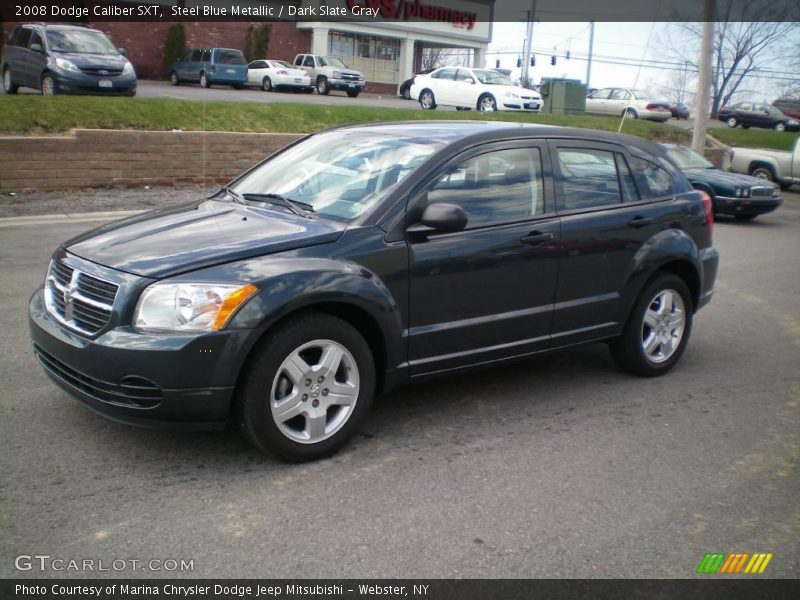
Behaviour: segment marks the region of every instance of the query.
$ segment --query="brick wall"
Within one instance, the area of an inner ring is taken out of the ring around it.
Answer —
[[[271,134],[204,132],[165,132],[90,130],[77,130],[65,137],[0,137],[0,191],[39,190],[115,186],[166,185],[183,182],[214,184],[226,182],[249,167],[301,136],[297,134]]]
[[[142,79],[165,79],[168,74],[163,64],[164,48],[167,31],[174,23],[170,22],[103,22],[93,24],[96,28],[102,30],[110,36],[117,47],[125,47],[129,59],[134,65],[138,77]],[[227,47],[243,50],[248,29],[256,22],[184,22],[187,47]],[[311,45],[311,32],[298,30],[295,22],[274,22],[272,26],[268,54],[269,58],[292,61],[296,54],[307,52]]]

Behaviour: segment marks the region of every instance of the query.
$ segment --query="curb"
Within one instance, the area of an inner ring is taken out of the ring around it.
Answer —
[[[40,215],[33,215],[16,217],[0,218],[0,228],[5,228],[22,226],[51,225],[115,220],[148,212],[144,210],[128,210],[126,211],[104,211],[81,213],[71,213]]]

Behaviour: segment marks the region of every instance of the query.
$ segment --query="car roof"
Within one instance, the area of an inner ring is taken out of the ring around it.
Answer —
[[[665,151],[658,145],[638,137],[612,132],[583,128],[567,127],[533,123],[494,121],[460,120],[447,121],[432,120],[428,121],[405,121],[356,124],[331,128],[322,131],[361,131],[396,137],[427,137],[448,143],[474,138],[478,141],[488,141],[510,137],[580,139],[619,144],[637,148],[645,152],[662,155]]]

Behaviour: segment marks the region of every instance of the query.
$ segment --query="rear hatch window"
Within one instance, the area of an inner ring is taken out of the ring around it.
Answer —
[[[247,64],[244,56],[242,52],[237,50],[223,49],[218,49],[214,51],[214,62],[218,64],[237,65],[245,65]]]

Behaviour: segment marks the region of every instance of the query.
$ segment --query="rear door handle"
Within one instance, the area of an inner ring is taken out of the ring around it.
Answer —
[[[640,228],[654,224],[656,219],[645,217],[638,216],[627,222],[627,226],[634,228]]]
[[[535,231],[523,237],[522,237],[520,241],[525,244],[532,245],[540,245],[547,242],[551,241],[555,238],[553,233],[542,233],[538,231]]]

